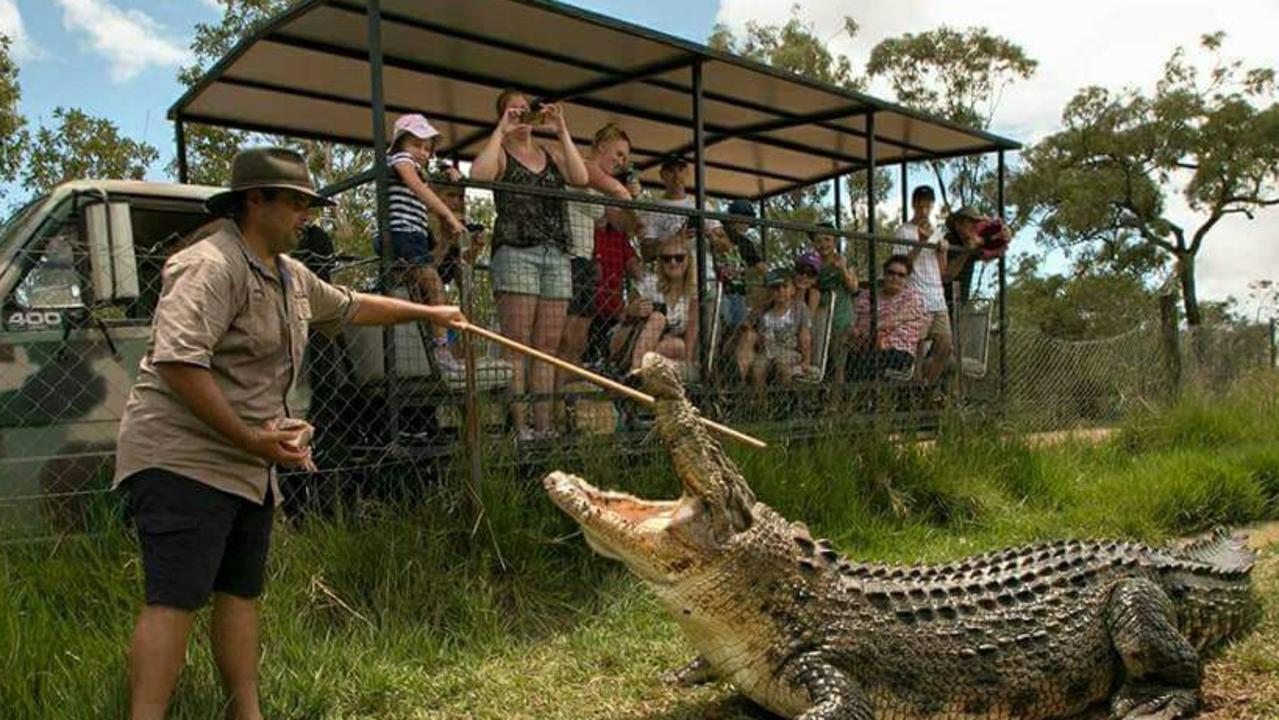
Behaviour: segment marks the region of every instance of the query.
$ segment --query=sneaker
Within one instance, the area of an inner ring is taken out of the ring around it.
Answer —
[[[537,433],[531,428],[526,428],[519,430],[515,433],[515,439],[517,444],[524,444],[536,441],[540,438]]]
[[[456,358],[450,351],[447,345],[437,345],[434,349],[434,359],[441,372],[448,374],[461,374],[465,369],[464,363]]]

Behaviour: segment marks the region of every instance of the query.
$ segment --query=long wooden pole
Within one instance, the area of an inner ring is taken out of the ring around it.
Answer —
[[[547,363],[602,387],[652,407],[657,402],[653,396],[589,371],[494,332],[467,322],[454,322],[453,327],[463,331],[477,335],[507,348]],[[760,449],[767,448],[768,443],[703,417],[700,421],[709,428],[724,436]]]

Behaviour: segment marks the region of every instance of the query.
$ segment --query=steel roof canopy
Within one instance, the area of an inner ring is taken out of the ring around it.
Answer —
[[[757,198],[804,186],[869,165],[868,114],[875,113],[873,148],[877,165],[1018,149],[1014,141],[779,70],[641,27],[549,0],[381,0],[385,103],[389,115],[420,111],[442,132],[441,154],[469,160],[479,153],[496,119],[495,98],[502,89],[515,88],[537,96],[564,100],[569,127],[582,144],[606,122],[618,122],[632,138],[634,159],[644,181],[658,183],[656,159],[666,152],[693,152],[692,65],[702,62],[707,193]],[[277,17],[237,46],[170,108],[169,119],[370,146],[374,137],[366,0],[305,0]]]

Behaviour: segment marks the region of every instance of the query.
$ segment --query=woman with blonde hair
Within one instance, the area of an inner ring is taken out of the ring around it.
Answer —
[[[632,333],[623,332],[623,327],[612,337],[612,355],[624,353],[626,344],[633,338],[633,348],[629,357],[631,369],[639,368],[644,354],[655,351],[666,358],[692,366],[696,362],[698,329],[696,278],[690,264],[687,244],[680,235],[665,238],[658,247],[658,270],[642,277],[627,313],[632,320]]]
[[[591,200],[569,201],[570,254],[572,294],[567,311],[567,318],[558,355],[571,363],[579,363],[586,349],[591,323],[596,315],[595,299],[602,272],[596,258],[597,234],[607,225],[629,235],[636,231],[638,223],[635,211],[605,206]],[[591,147],[583,156],[590,180],[586,193],[592,196],[604,196],[626,200],[636,199],[641,189],[635,178],[627,178],[630,161],[631,142],[625,131],[615,124],[609,122],[595,133]],[[558,385],[562,385],[568,376],[561,372]]]

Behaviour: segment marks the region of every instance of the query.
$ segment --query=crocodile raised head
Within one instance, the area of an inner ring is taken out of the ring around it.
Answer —
[[[650,355],[641,370],[646,389],[657,398],[657,429],[669,449],[684,491],[677,501],[652,501],[596,488],[577,477],[555,471],[543,480],[552,500],[581,526],[586,540],[596,552],[624,563],[651,587],[697,649],[699,657],[676,675],[686,681],[725,679],[758,704],[782,716],[804,720],[947,720],[1067,718],[1106,701],[1113,716],[1125,720],[1167,720],[1193,716],[1200,707],[1201,651],[1245,628],[1256,613],[1248,579],[1255,557],[1236,540],[1221,533],[1176,547],[1158,548],[1127,542],[1060,541],[994,552],[945,565],[889,566],[854,563],[756,499],[740,473],[702,426],[671,366]]]

